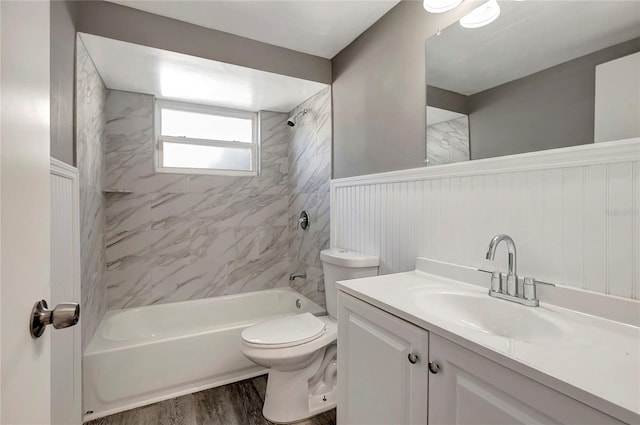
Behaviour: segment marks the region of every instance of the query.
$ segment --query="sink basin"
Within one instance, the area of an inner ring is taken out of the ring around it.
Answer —
[[[492,298],[488,295],[451,292],[436,292],[431,291],[419,293],[414,299],[418,307],[428,313],[436,316],[453,324],[484,333],[531,343],[544,344],[562,341],[566,336],[565,331],[538,311],[536,307],[528,307],[502,300]]]

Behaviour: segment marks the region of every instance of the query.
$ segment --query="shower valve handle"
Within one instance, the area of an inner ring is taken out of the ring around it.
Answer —
[[[304,209],[301,213],[297,223],[297,228],[301,228],[305,231],[309,226],[309,218],[308,214]]]

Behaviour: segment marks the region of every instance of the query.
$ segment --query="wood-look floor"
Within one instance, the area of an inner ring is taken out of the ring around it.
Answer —
[[[86,425],[269,425],[272,424],[263,417],[262,410],[266,388],[266,375],[259,377],[175,398],[91,421]],[[297,424],[301,425],[336,425],[336,413],[334,409]]]

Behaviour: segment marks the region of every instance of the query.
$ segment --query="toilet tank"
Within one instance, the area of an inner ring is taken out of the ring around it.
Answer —
[[[337,318],[337,295],[336,282],[338,281],[368,277],[376,276],[378,272],[379,258],[375,256],[360,253],[338,248],[321,250],[320,257],[323,263],[326,304],[328,314],[333,318]]]

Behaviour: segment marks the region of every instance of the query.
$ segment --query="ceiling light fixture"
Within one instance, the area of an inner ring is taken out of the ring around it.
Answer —
[[[425,10],[432,13],[441,13],[446,12],[453,9],[463,2],[463,0],[424,0],[423,5]]]
[[[460,19],[460,24],[466,28],[478,28],[489,24],[498,18],[500,14],[500,7],[497,2],[497,0],[489,0],[489,1],[478,7]]]

